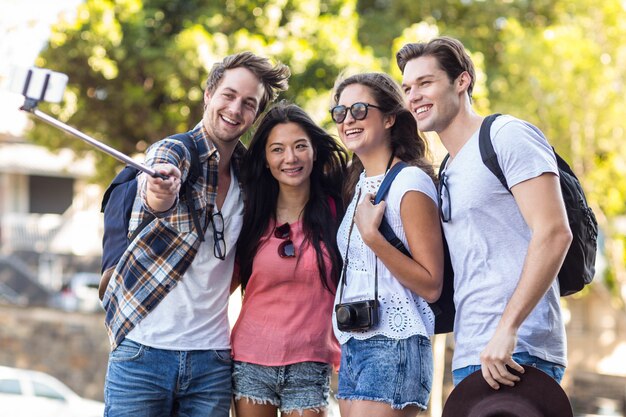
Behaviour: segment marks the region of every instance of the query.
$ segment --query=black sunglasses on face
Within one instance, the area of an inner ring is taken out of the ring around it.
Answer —
[[[442,171],[440,178],[438,189],[439,211],[440,217],[443,222],[449,222],[451,218],[451,204],[449,191],[447,181],[447,175]]]
[[[361,102],[357,102],[352,104],[349,108],[343,105],[338,105],[334,107],[330,110],[332,120],[336,123],[339,124],[343,123],[347,115],[349,109],[350,113],[355,120],[361,120],[365,119],[368,113],[368,108],[370,107],[380,109],[380,107],[372,104]]]
[[[211,215],[211,223],[213,231],[214,243],[214,256],[221,260],[225,260],[226,246],[224,236],[224,222],[223,217],[220,211],[219,211]]]
[[[274,236],[279,239],[287,239],[279,245],[278,249],[278,253],[281,258],[287,258],[295,256],[295,248],[293,243],[290,237],[290,231],[291,233],[289,222],[275,228],[274,232]]]

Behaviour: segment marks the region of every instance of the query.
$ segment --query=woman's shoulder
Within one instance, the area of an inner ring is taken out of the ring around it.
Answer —
[[[410,165],[400,171],[392,184],[390,191],[391,194],[396,194],[400,197],[409,191],[418,191],[423,193],[436,200],[436,187],[431,177],[419,167]]]
[[[424,170],[417,166],[409,165],[400,171],[397,176],[397,180],[409,184],[431,184],[434,186],[433,180]]]

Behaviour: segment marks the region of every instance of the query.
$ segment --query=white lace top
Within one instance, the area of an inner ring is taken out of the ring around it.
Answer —
[[[352,229],[347,260],[346,283],[343,292],[342,303],[374,299],[374,264],[378,263],[379,326],[371,330],[343,332],[337,329],[336,318],[333,313],[333,323],[335,335],[342,345],[352,337],[363,340],[379,334],[394,339],[402,339],[419,334],[427,337],[433,334],[434,326],[434,316],[427,302],[402,285],[364,243],[356,225]],[[397,236],[408,247],[400,216],[400,202],[407,191],[418,191],[424,193],[437,204],[437,194],[435,186],[430,177],[417,167],[406,167],[398,175],[394,181],[385,200],[387,204],[385,214],[387,220]],[[338,247],[346,263],[346,249],[348,242],[348,235],[354,212],[359,188],[361,188],[361,201],[367,192],[375,195],[385,175],[369,177],[362,173],[356,187],[353,199],[349,205],[338,232]],[[336,294],[335,305],[339,304],[340,292],[339,288]]]

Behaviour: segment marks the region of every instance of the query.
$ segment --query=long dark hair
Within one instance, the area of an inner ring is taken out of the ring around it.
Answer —
[[[395,124],[390,128],[391,148],[393,155],[406,163],[421,167],[434,181],[435,177],[431,162],[427,159],[428,151],[426,142],[418,133],[417,124],[413,116],[405,105],[404,97],[398,84],[389,76],[383,73],[363,73],[351,76],[342,80],[338,80],[334,89],[334,101],[337,105],[341,95],[345,88],[353,84],[363,85],[369,89],[381,112],[386,115],[395,115]],[[354,153],[347,178],[344,187],[345,202],[351,200],[359,176],[363,169],[363,165],[358,156]]]
[[[242,181],[246,200],[242,230],[237,243],[237,258],[242,289],[245,289],[251,275],[253,260],[272,219],[276,218],[276,207],[280,186],[267,167],[265,151],[267,140],[272,130],[276,125],[290,122],[298,124],[307,134],[311,141],[316,156],[310,177],[310,194],[303,213],[304,246],[307,242],[313,245],[316,255],[320,278],[324,287],[333,293],[336,289],[342,263],[336,241],[336,233],[343,214],[343,202],[341,194],[348,158],[347,152],[336,140],[320,127],[299,106],[282,101],[272,107],[262,119],[251,141],[242,165]],[[331,261],[331,275],[327,276],[325,259],[322,242],[326,248]]]

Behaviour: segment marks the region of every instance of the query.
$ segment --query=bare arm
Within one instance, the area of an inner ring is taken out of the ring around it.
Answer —
[[[372,194],[368,194],[357,208],[355,223],[366,245],[371,248],[376,255],[402,284],[429,302],[437,301],[441,292],[443,277],[443,245],[437,208],[434,202],[425,194],[415,191],[409,191],[403,196],[400,209],[402,223],[412,257],[407,257],[389,243],[378,229],[384,213],[385,201],[375,206],[371,201]]]
[[[572,238],[557,176],[551,173],[546,173],[540,176],[515,185],[511,190],[523,216],[532,234],[519,282],[505,309],[493,336],[481,354],[482,375],[491,387],[498,389],[500,383],[511,386],[520,379],[508,371],[505,364],[523,373],[523,368],[512,359],[513,350],[516,344],[518,329],[548,290],[559,270],[569,247]]]

